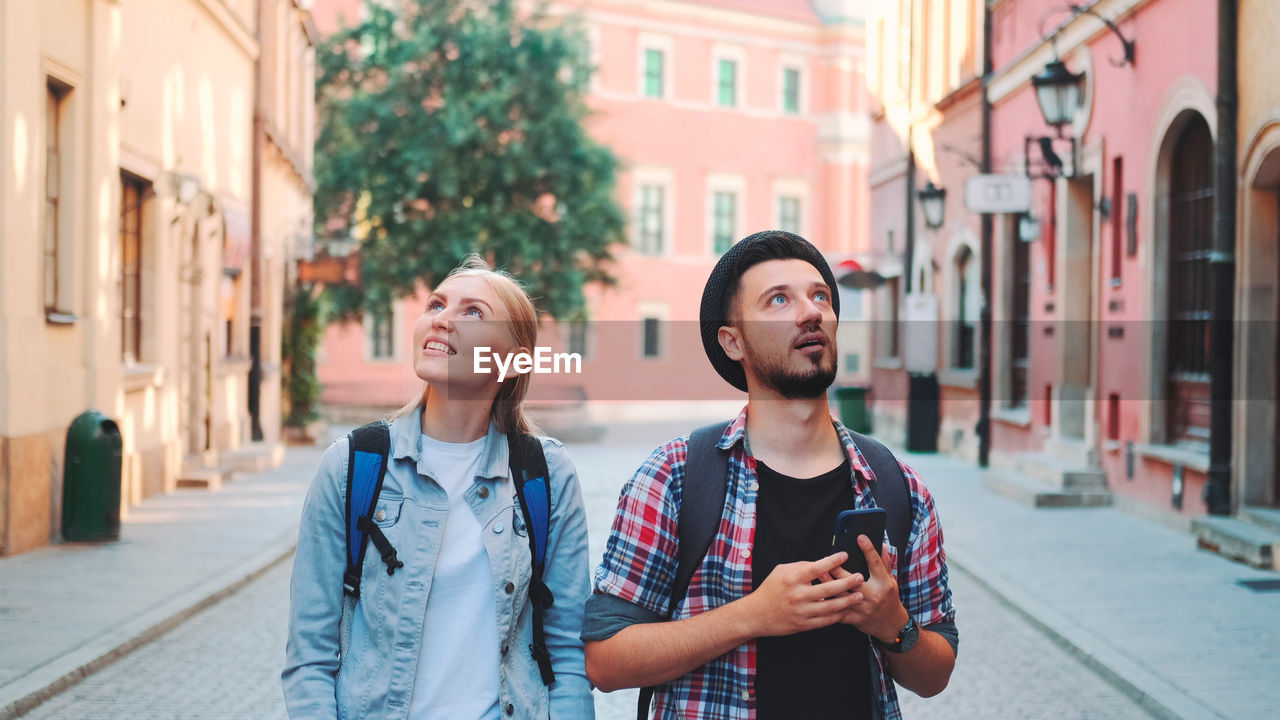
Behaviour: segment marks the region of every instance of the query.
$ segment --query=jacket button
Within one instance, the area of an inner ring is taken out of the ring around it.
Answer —
[[[494,526],[494,534],[501,534],[504,529],[504,524],[500,521]]]
[[[489,489],[485,486],[481,486],[477,492],[478,496],[483,499],[488,497],[489,493]]]
[[[514,584],[511,582],[507,582],[504,589],[507,594],[512,594],[515,588]]]
[[[514,716],[514,706],[510,703],[506,705],[505,711],[507,716]]]
[[[505,656],[508,652],[509,649],[507,645],[503,645],[500,651],[502,656]]]
[[[384,509],[379,509],[375,515],[375,520],[380,522],[386,520],[386,513]]]

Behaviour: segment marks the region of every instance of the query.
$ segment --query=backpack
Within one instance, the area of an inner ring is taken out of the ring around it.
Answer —
[[[378,421],[358,428],[349,434],[349,455],[345,512],[346,546],[346,568],[343,578],[344,603],[340,647],[348,647],[351,614],[358,599],[365,552],[371,540],[380,555],[390,576],[404,564],[398,559],[394,548],[371,517],[381,491],[389,454],[390,434],[387,421]],[[539,439],[529,434],[511,433],[507,436],[511,472],[528,536],[532,561],[532,575],[528,593],[532,604],[533,643],[529,648],[538,665],[544,684],[550,686],[555,680],[545,639],[544,614],[555,600],[544,579],[551,499],[546,461]]]
[[[666,617],[670,621],[680,601],[686,597],[692,576],[702,562],[719,527],[727,494],[729,455],[717,446],[727,426],[723,423],[714,423],[694,430],[689,438],[677,527],[678,537],[678,564]],[[886,511],[886,533],[891,544],[899,550],[898,573],[899,587],[904,585],[907,547],[912,520],[911,495],[906,478],[892,452],[874,438],[850,431],[855,444],[870,466],[877,480],[872,486],[872,493],[877,505]],[[637,719],[647,720],[655,686],[640,689]]]

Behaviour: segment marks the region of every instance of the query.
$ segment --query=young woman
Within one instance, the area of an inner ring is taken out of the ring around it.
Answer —
[[[294,718],[592,719],[594,712],[579,633],[589,585],[586,519],[575,467],[557,440],[539,438],[546,459],[551,499],[544,580],[555,601],[544,613],[545,637],[556,682],[545,685],[532,649],[531,550],[509,467],[507,433],[531,433],[535,430],[523,407],[530,375],[498,380],[496,374],[474,373],[474,349],[488,346],[490,353],[532,352],[537,334],[536,312],[528,296],[510,276],[491,269],[474,255],[437,285],[413,329],[413,368],[426,385],[420,396],[391,418],[388,466],[372,519],[404,564],[390,575],[372,541],[367,548],[357,601],[343,593],[346,559],[345,502],[349,439],[340,439],[328,448],[304,505],[292,578],[290,619],[283,684],[289,715]]]

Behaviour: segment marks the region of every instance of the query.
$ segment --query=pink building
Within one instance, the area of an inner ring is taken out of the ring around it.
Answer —
[[[619,0],[550,3],[551,14],[569,16],[585,29],[595,72],[588,101],[594,112],[588,129],[623,160],[618,199],[630,218],[629,246],[617,249],[617,287],[588,289],[588,323],[549,325],[541,344],[561,346],[583,354],[583,375],[534,381],[535,397],[577,397],[616,402],[600,416],[631,415],[637,406],[654,413],[687,412],[686,400],[734,400],[741,397],[714,374],[701,349],[696,323],[702,286],[721,251],[758,229],[781,228],[799,232],[837,260],[866,249],[867,98],[864,83],[864,33],[857,2],[790,0],[690,0],[641,4]],[[405,343],[422,302],[410,299],[386,319],[330,328],[319,367],[327,405],[399,405],[413,386]],[[846,322],[840,339],[845,383],[866,375],[864,323]],[[860,297],[852,293],[842,302],[846,318],[861,318]]]

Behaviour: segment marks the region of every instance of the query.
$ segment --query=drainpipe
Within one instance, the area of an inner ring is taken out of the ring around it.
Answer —
[[[1226,515],[1232,512],[1231,481],[1233,357],[1234,345],[1234,292],[1236,219],[1237,89],[1237,47],[1238,41],[1237,0],[1218,0],[1217,139],[1214,150],[1215,195],[1213,223],[1213,245],[1209,259],[1212,299],[1210,334],[1211,359],[1210,416],[1210,464],[1203,498],[1211,514]]]
[[[988,467],[991,442],[990,432],[991,426],[992,381],[991,372],[992,344],[993,217],[990,213],[982,213],[981,218],[981,255],[980,262],[982,301],[980,309],[979,348],[979,417],[977,429],[979,442],[978,463],[980,467]],[[988,84],[993,71],[991,46],[992,20],[989,3],[983,1],[983,44],[981,130],[981,173],[986,174],[991,173],[992,157],[991,117],[992,111]]]

